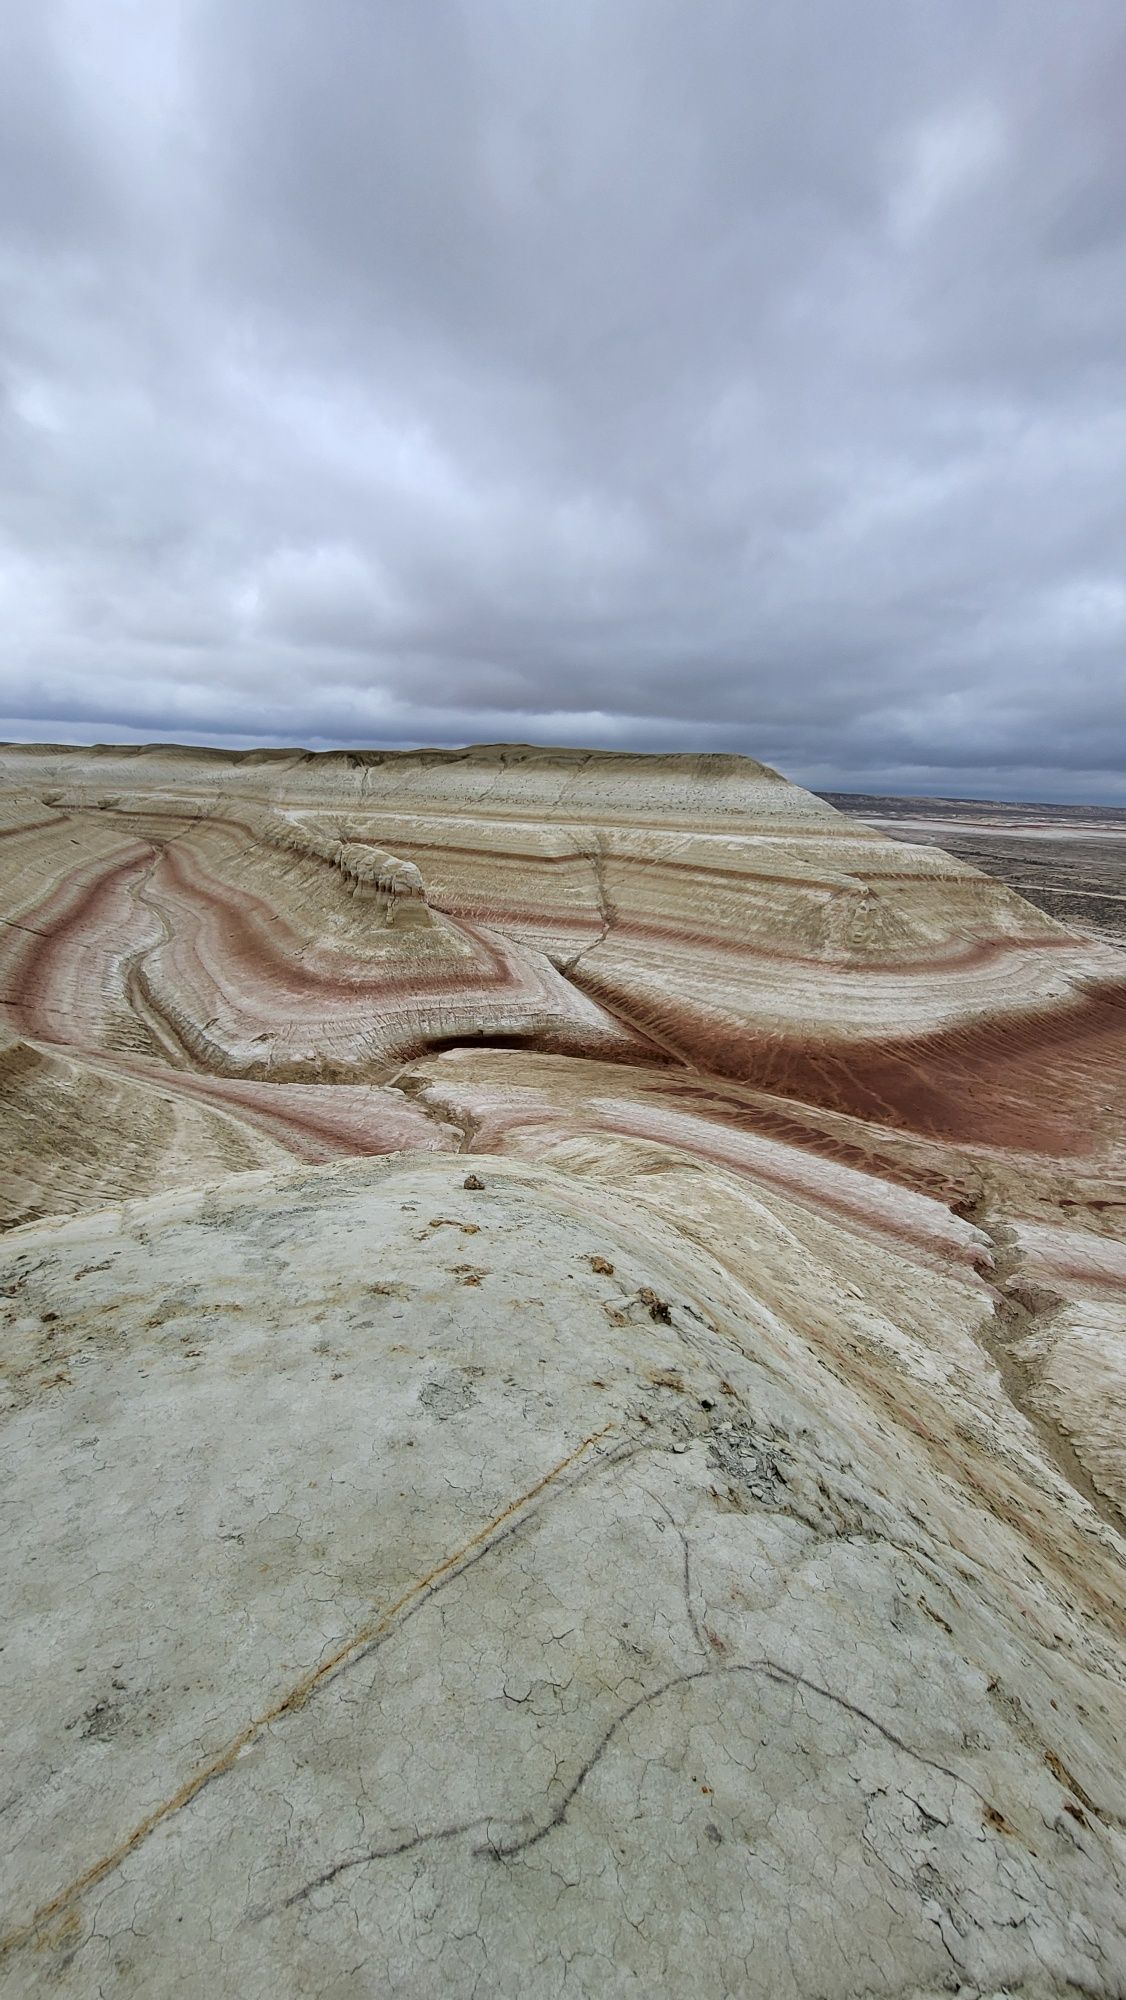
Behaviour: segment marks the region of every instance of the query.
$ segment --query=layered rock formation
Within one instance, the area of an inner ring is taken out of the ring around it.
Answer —
[[[618,757],[513,748],[391,755],[10,749],[0,755],[4,1161],[4,1285],[10,1631],[0,1662],[5,1712],[1,1993],[534,1994],[1119,1994],[1126,1953],[1126,1458],[1126,962],[939,852],[884,840],[747,759]]]

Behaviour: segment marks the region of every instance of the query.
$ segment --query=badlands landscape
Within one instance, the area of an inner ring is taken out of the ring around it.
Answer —
[[[0,1655],[0,1993],[4,1996],[597,1996],[853,2000],[853,1996],[1119,1996],[1126,1979],[1126,955],[1106,937],[1067,925],[941,847],[886,837],[746,758],[637,756],[488,746],[404,754],[10,747],[0,751],[4,1625]]]

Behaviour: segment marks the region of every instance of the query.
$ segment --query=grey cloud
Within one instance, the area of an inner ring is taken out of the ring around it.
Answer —
[[[1126,36],[1115,0],[1029,0],[748,9],[740,0],[578,0],[567,8],[404,0],[156,0],[144,11],[50,1],[8,14],[0,73],[0,730],[21,737],[404,743],[510,738],[750,751],[820,785],[1126,798],[1126,140]]]

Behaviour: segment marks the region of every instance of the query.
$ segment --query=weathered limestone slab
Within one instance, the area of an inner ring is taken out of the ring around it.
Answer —
[[[1117,1992],[1126,1936],[1122,1693],[1114,1617],[1072,1604],[1049,1562],[1022,1562],[1020,1533],[948,1489],[909,1430],[832,1373],[722,1265],[640,1204],[541,1169],[489,1161],[468,1190],[463,1163],[437,1158],[260,1176],[11,1235],[3,1257],[17,1367],[5,1432],[5,1546],[15,1554],[4,1655],[5,1930],[0,1992],[142,1995],[543,1992],[849,1995],[858,1992]]]

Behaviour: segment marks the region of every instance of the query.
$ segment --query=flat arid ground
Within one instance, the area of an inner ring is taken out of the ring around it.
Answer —
[[[827,793],[821,795],[839,811],[859,817],[879,831],[914,844],[935,845],[995,877],[1062,922],[1126,947],[1126,808],[1048,805]]]
[[[0,749],[0,1101],[4,1627],[0,1671],[0,1996],[170,1996],[785,2000],[1126,1994],[1126,979],[1102,861],[1120,835],[1076,820],[1043,837],[992,806],[979,818],[866,823],[746,758],[636,756],[492,746],[405,754]]]

